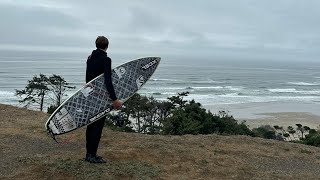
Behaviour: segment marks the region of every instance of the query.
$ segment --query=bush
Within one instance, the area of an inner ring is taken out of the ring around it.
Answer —
[[[210,134],[215,133],[236,135],[236,134],[253,136],[253,132],[248,128],[244,121],[239,124],[235,119],[224,111],[222,111],[217,114],[213,114],[202,107],[200,103],[195,102],[194,100],[188,101],[184,100],[183,98],[188,95],[188,92],[183,92],[175,96],[169,97],[167,101],[160,101],[151,97],[149,98],[136,94],[126,102],[124,104],[122,110],[117,114],[121,116],[110,116],[111,120],[107,121],[107,125],[118,130],[127,131],[134,131],[139,133],[152,134],[169,134],[173,135],[196,134]],[[123,123],[119,123],[119,117],[122,121]]]
[[[275,139],[276,137],[276,133],[273,127],[272,127],[268,125],[263,125],[265,126],[261,126],[257,128],[255,128],[252,130],[255,136],[267,139]]]
[[[185,107],[185,109],[180,108],[177,110],[173,111],[173,112],[172,116],[164,120],[163,129],[164,134],[180,135],[187,134],[199,134],[201,129],[202,127],[203,129],[204,124],[201,124],[201,121],[206,118],[205,110],[201,109],[198,104],[192,102]]]
[[[245,125],[245,121],[239,124],[233,117],[226,114],[220,115],[222,114],[214,115],[210,112],[207,112],[206,109],[202,108],[200,103],[197,103],[193,100],[181,106],[184,108],[180,108],[173,110],[172,116],[164,120],[163,129],[164,134],[182,135],[185,134],[211,134],[213,133],[230,134],[253,135],[252,131]]]
[[[129,132],[135,132],[132,128],[131,126],[131,122],[124,118],[122,114],[113,115],[109,114],[106,116],[106,120],[104,126],[105,126],[111,129],[116,131]]]
[[[305,136],[307,137],[303,140],[302,141],[303,144],[310,145],[318,147],[320,147],[320,135],[319,133],[316,133],[307,135]]]

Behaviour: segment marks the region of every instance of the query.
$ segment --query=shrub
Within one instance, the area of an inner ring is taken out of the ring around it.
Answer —
[[[276,133],[273,127],[272,127],[268,125],[263,125],[265,126],[261,126],[257,128],[255,128],[252,130],[255,135],[255,136],[267,139],[275,139],[276,137]]]

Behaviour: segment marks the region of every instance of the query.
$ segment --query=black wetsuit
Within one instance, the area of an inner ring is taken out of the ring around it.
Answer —
[[[116,100],[117,99],[112,82],[111,77],[111,59],[108,57],[106,52],[100,49],[97,49],[92,52],[92,54],[88,57],[87,61],[86,78],[86,82],[88,82],[95,78],[103,73],[104,73],[106,87],[112,100]],[[87,126],[86,135],[86,144],[87,154],[90,154],[94,156],[96,155],[101,136],[103,127],[104,127],[105,117],[104,117]]]

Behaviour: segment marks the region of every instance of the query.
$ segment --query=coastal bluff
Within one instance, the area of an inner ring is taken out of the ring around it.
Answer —
[[[0,179],[132,179],[215,179],[219,180],[226,179],[320,179],[320,148],[287,142],[283,142],[245,136],[197,135],[169,136],[119,132],[105,128],[99,149],[97,153],[107,159],[107,164],[91,164],[84,161],[85,149],[85,128],[57,137],[58,143],[54,142],[46,133],[44,125],[48,117],[47,113],[0,104]]]

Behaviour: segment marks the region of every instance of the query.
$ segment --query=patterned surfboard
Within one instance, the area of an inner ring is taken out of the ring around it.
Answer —
[[[81,88],[73,95],[68,99],[63,102],[49,118],[45,125],[48,132],[53,136],[63,134],[74,130],[94,122],[108,113],[113,110],[112,100],[110,98],[104,82],[104,76],[102,74],[89,82]],[[127,100],[137,92],[142,87],[155,71],[161,59],[158,57],[147,57],[128,62],[117,67],[112,70],[112,80],[117,98],[123,102]]]

